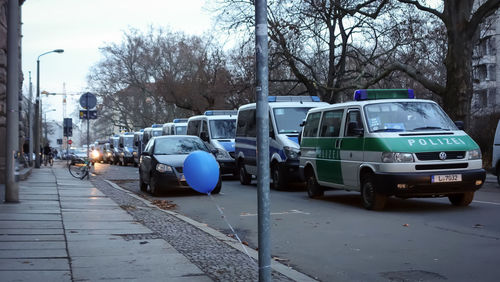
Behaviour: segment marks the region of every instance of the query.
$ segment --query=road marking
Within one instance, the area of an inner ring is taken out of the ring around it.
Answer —
[[[269,214],[271,215],[277,215],[294,214],[301,214],[310,215],[310,213],[304,212],[297,210],[289,210],[291,211],[279,212]],[[255,214],[243,212],[243,213],[240,214],[240,216],[256,216],[259,214]]]
[[[491,202],[483,201],[479,201],[475,200],[472,202],[482,203],[495,205],[499,205],[500,207],[500,203]]]

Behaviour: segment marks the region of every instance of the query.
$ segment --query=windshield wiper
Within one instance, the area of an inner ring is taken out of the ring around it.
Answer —
[[[372,131],[375,132],[397,132],[404,131],[404,129],[390,128],[387,128],[383,129],[379,129]]]
[[[419,127],[412,129],[412,131],[423,130],[450,130],[448,129],[443,128],[436,126],[427,126],[425,127]]]

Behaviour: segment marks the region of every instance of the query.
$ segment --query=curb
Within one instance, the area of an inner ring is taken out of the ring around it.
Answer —
[[[240,244],[237,240],[227,236],[220,232],[192,219],[178,213],[161,209],[153,204],[149,201],[127,190],[120,187],[116,184],[108,180],[102,179],[107,183],[114,188],[123,192],[143,202],[146,206],[157,209],[170,215],[174,216],[183,221],[205,232],[246,255]],[[271,268],[283,275],[295,281],[318,281],[273,259],[271,261]],[[251,257],[257,261],[258,261],[258,251],[248,247],[246,249]]]

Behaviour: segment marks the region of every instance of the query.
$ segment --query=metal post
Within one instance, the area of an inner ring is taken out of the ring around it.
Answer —
[[[5,202],[19,202],[19,188],[15,178],[15,155],[18,150],[19,142],[19,27],[19,1],[15,0],[9,0],[7,16],[8,20],[7,49],[7,96],[6,144],[6,148],[5,189]]]
[[[33,125],[33,91],[32,86],[31,71],[29,71],[29,101],[28,110],[29,130],[29,151],[28,149],[29,166],[31,167],[33,164],[32,155],[33,157],[33,138],[34,134]]]
[[[270,239],[270,197],[269,184],[270,180],[269,145],[269,121],[268,98],[268,49],[267,26],[267,0],[256,0],[255,5],[255,20],[256,50],[256,68],[257,72],[256,79],[256,96],[257,100],[256,111],[257,139],[257,166],[258,206],[258,235],[259,257],[259,281],[271,281],[271,262]]]
[[[89,125],[90,116],[89,111],[89,96],[91,95],[86,95],[86,102],[87,120],[87,159],[90,163],[90,157],[89,146],[90,148],[89,139],[89,130],[90,132]],[[87,179],[91,178],[90,177],[90,171],[87,175]]]
[[[35,158],[35,168],[40,168],[40,162],[41,164],[40,157],[40,59],[40,55],[37,60],[37,83],[36,96],[35,109],[34,130],[34,134]]]

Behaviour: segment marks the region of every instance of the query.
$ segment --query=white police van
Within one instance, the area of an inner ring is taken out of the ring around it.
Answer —
[[[496,130],[493,144],[492,157],[492,173],[497,176],[497,181],[500,186],[500,121],[499,119]]]
[[[171,122],[163,124],[162,131],[162,135],[185,135],[187,131],[187,123],[188,119],[186,118],[177,118],[179,119],[175,119]]]
[[[453,205],[465,206],[471,203],[475,191],[481,187],[485,179],[485,171],[482,167],[481,153],[477,144],[463,131],[458,128],[435,101],[415,99],[412,89],[396,89],[388,90],[373,89],[355,91],[355,101],[333,105],[309,111],[304,125],[301,144],[300,171],[307,184],[308,195],[312,198],[322,196],[325,189],[332,188],[360,191],[364,207],[368,209],[383,209],[389,195],[403,198],[418,197],[440,197],[447,196]]]
[[[268,96],[269,114],[269,128],[270,132],[269,153],[271,170],[272,188],[279,190],[285,188],[288,182],[298,180],[299,156],[299,149],[298,138],[301,123],[305,117],[309,109],[329,105],[328,103],[323,102],[316,96]],[[256,132],[257,134],[256,121],[256,103],[240,106],[238,113],[238,118],[235,143],[235,153],[240,182],[244,185],[250,184],[252,175],[257,175]]]
[[[210,143],[216,150],[217,148],[216,158],[220,166],[222,174],[235,174],[235,170],[234,147],[237,110],[210,110],[203,113],[205,114],[190,117],[187,122],[187,135],[194,135],[200,137],[205,142]]]

